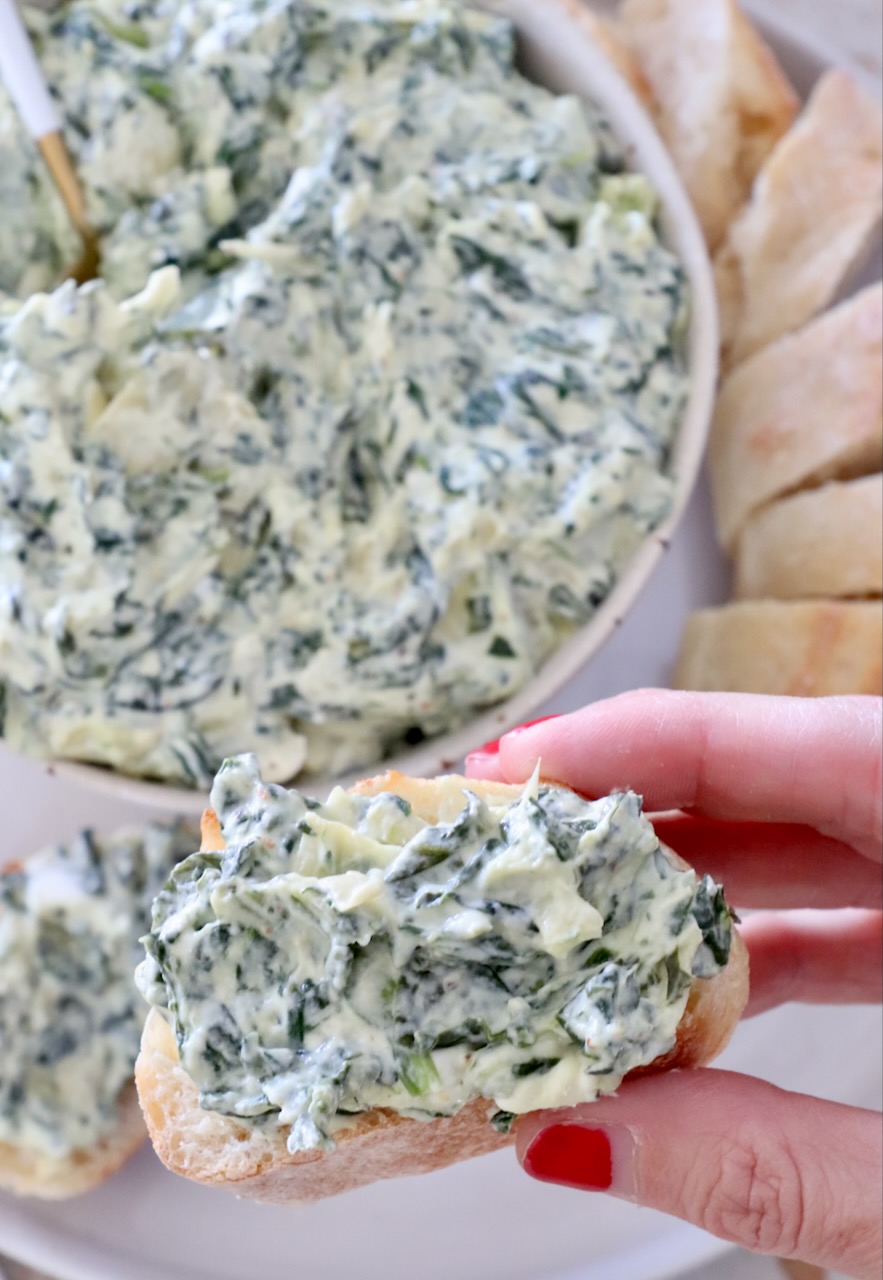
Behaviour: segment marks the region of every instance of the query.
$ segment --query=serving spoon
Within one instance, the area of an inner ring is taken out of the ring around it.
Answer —
[[[82,188],[62,136],[60,116],[46,84],[31,42],[14,0],[0,0],[0,75],[29,133],[36,143],[64,204],[70,221],[82,240],[82,254],[64,273],[81,284],[97,276],[100,259],[98,234],[89,223]]]

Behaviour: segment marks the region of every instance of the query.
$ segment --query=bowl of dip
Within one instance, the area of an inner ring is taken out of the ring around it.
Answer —
[[[367,6],[336,0],[320,11],[291,1],[232,4],[221,18],[201,1],[121,33],[78,1],[36,33],[42,57],[81,128],[79,165],[105,245],[104,284],[34,293],[70,250],[39,200],[29,224],[44,227],[30,254],[6,260],[0,321],[0,676],[6,741],[90,785],[169,809],[197,810],[223,757],[254,750],[266,777],[323,790],[386,765],[428,775],[450,769],[466,750],[524,720],[591,659],[637,598],[684,511],[701,463],[716,384],[717,322],[710,268],[690,203],[642,106],[597,46],[577,4],[498,0],[487,11],[433,0]]]

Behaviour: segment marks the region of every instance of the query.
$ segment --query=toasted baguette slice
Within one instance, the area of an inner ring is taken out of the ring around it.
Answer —
[[[752,357],[724,382],[712,426],[710,463],[719,537],[723,546],[731,553],[742,529],[753,512],[784,495],[834,479],[846,479],[880,471],[883,460],[883,387],[880,372],[883,355],[883,287],[877,284],[799,331]]]
[[[693,201],[710,248],[714,251],[721,243],[734,216],[748,199],[757,173],[800,109],[798,97],[770,50],[733,0],[626,0],[622,8],[622,28],[650,85],[658,126]]]
[[[119,1169],[146,1140],[147,1134],[134,1085],[129,1085],[120,1098],[118,1121],[114,1132],[87,1149],[78,1150],[64,1157],[55,1158],[9,1144],[0,1142],[0,1187],[22,1196],[33,1196],[48,1200],[67,1198],[87,1192],[102,1183]]]
[[[759,512],[747,525],[739,541],[736,563],[736,596],[740,599],[854,598],[883,596],[883,475],[879,474],[843,483],[834,483],[786,498]]]
[[[335,1133],[336,1149],[329,1153],[288,1154],[285,1129],[251,1127],[229,1117],[200,1109],[198,1091],[179,1063],[175,1037],[163,1016],[153,1009],[146,1025],[135,1073],[139,1095],[152,1142],[163,1163],[173,1171],[202,1183],[224,1187],[243,1197],[281,1204],[317,1201],[380,1180],[430,1172],[508,1146],[514,1138],[496,1132],[488,1120],[497,1108],[490,1100],[475,1100],[452,1117],[417,1122],[390,1110],[372,1110],[354,1117],[351,1124]],[[742,940],[735,934],[730,963],[718,978],[694,982],[675,1048],[648,1071],[705,1064],[723,1050],[740,1018],[748,998],[748,958]],[[516,800],[523,788],[456,778],[422,781],[391,774],[362,783],[354,789],[363,796],[391,791],[409,801],[415,812],[430,823],[453,819],[462,807],[462,787],[495,799]],[[224,848],[216,817],[209,812],[203,823],[204,848]]]
[[[762,601],[740,603],[699,612],[688,621],[674,683],[675,688],[699,691],[746,692],[807,697],[860,694],[877,695],[883,694],[883,604],[875,602],[797,602]]]
[[[832,71],[819,83],[801,120],[777,148],[760,174],[751,203],[733,225],[715,263],[721,316],[724,367],[730,369],[784,334],[797,330],[830,305],[876,244],[883,207],[883,114],[879,103],[842,71]]]

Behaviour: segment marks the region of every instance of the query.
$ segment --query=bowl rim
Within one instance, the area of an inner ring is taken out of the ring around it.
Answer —
[[[691,499],[702,465],[716,397],[719,366],[719,326],[715,283],[706,244],[690,199],[650,116],[632,88],[599,47],[592,34],[593,15],[579,0],[479,0],[480,6],[508,18],[514,23],[529,74],[556,92],[575,92],[596,102],[629,152],[630,166],[650,179],[660,198],[662,241],[677,254],[691,288],[691,307],[686,346],[689,377],[688,398],[668,466],[675,483],[671,510],[663,523],[639,547],[595,616],[554,651],[525,687],[509,699],[480,713],[458,728],[415,747],[343,775],[303,777],[302,786],[319,797],[336,786],[348,786],[368,773],[394,770],[420,777],[450,772],[469,751],[519,725],[567,684],[615,633],[663,557]],[[48,764],[57,775],[83,787],[154,810],[193,816],[207,804],[206,793],[130,776],[99,764],[56,758]],[[285,785],[302,785],[297,777]]]

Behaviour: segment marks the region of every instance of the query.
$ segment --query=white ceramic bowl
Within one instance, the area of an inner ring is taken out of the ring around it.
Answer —
[[[577,0],[485,0],[485,6],[512,19],[520,35],[523,67],[528,75],[555,91],[576,93],[594,100],[603,109],[621,141],[628,146],[633,167],[650,178],[661,198],[663,240],[678,256],[689,278],[693,307],[686,352],[690,377],[689,398],[670,464],[676,485],[672,510],[666,521],[640,548],[593,619],[558,650],[523,691],[456,730],[383,762],[387,766],[418,776],[432,776],[455,768],[466,752],[526,720],[586,665],[622,622],[663,555],[684,512],[699,473],[714,404],[718,366],[718,323],[714,283],[702,234],[681,181],[642,104],[593,41],[584,11]],[[203,794],[133,779],[101,767],[62,761],[55,764],[56,772],[95,790],[113,793],[116,797],[166,811],[198,813],[206,802]],[[309,792],[320,796],[337,782],[353,782],[353,777],[308,779]]]

